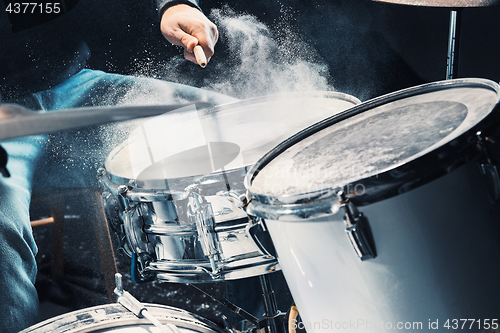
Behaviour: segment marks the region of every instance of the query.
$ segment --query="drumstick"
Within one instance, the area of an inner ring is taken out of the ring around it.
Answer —
[[[205,68],[207,64],[207,60],[204,52],[201,46],[200,45],[196,45],[193,50],[193,52],[198,63],[202,68]]]

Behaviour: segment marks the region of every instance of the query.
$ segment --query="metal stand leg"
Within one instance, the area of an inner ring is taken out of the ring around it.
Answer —
[[[458,70],[460,41],[461,19],[463,9],[459,8],[450,12],[450,25],[449,36],[448,49],[447,66],[447,70],[446,79],[453,79],[458,77]]]
[[[261,275],[260,280],[263,294],[265,310],[266,311],[265,316],[267,324],[265,326],[266,333],[286,333],[286,329],[284,324],[283,319],[282,313],[278,309],[276,299],[271,284],[270,280],[268,275]]]

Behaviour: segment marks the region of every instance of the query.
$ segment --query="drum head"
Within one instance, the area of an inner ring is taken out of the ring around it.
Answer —
[[[485,120],[499,100],[499,85],[487,80],[471,79],[444,81],[408,89],[365,102],[336,117],[324,121],[298,134],[275,149],[256,164],[247,177],[245,185],[253,195],[265,201],[275,200],[286,203],[298,202],[304,195],[310,198],[347,188],[349,194],[384,196],[380,191],[393,190],[401,193],[401,184],[407,184],[429,178],[429,174],[417,175],[416,171],[433,172],[449,172],[457,163],[468,146],[477,144],[472,139],[476,133],[470,131],[482,122],[486,129],[492,122]],[[463,137],[466,132],[472,136]],[[448,159],[443,165],[443,159]]]
[[[144,318],[139,318],[125,308],[120,304],[108,304],[76,311],[52,318],[24,330],[20,333],[44,333],[48,332],[55,333],[111,332],[128,333],[161,333],[159,328],[155,327],[150,321]],[[149,312],[164,325],[170,324],[174,325],[183,333],[190,333],[194,332],[203,333],[220,333],[224,332],[215,324],[201,317],[183,310],[167,306],[151,304],[144,304]]]
[[[182,191],[187,186],[198,182],[206,175],[224,173],[226,183],[231,181],[231,176],[235,175],[235,182],[241,183],[246,171],[246,167],[254,163],[268,151],[287,138],[318,121],[351,107],[359,103],[358,99],[345,94],[333,92],[317,92],[313,93],[300,93],[266,97],[228,104],[211,109],[198,111],[193,107],[156,117],[143,123],[117,148],[107,158],[105,165],[112,182],[150,189],[168,189]]]

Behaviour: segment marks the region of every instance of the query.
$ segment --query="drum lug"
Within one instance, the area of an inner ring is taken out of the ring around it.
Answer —
[[[348,198],[343,191],[338,191],[337,196],[340,206],[340,208],[344,208],[344,219],[347,235],[357,255],[362,261],[377,257],[370,242],[370,237],[371,235],[366,222],[367,222],[363,215],[359,212],[354,204],[350,203]]]
[[[220,243],[218,237],[218,235],[215,230],[216,223],[211,205],[203,196],[191,189],[189,200],[189,213],[190,217],[196,224],[199,240],[204,254],[209,258],[212,270],[211,274],[215,277],[219,276],[219,270],[218,263],[221,259]]]
[[[485,177],[488,190],[490,196],[493,202],[497,202],[500,198],[500,178],[497,166],[493,163],[487,148],[486,145],[486,141],[489,141],[488,137],[484,137],[480,131],[476,133],[478,144],[484,155],[483,163],[479,163],[480,169]]]
[[[129,191],[128,187],[124,185],[120,185],[117,190],[117,192],[120,204],[123,206],[123,210],[128,210],[130,207],[128,200],[126,198],[127,192]]]
[[[249,223],[246,228],[246,232],[251,237],[255,244],[263,254],[267,256],[276,258],[277,256],[275,248],[268,230],[264,220],[254,216],[248,215]]]

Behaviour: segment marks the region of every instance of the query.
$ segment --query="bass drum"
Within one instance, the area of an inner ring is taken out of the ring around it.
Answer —
[[[499,146],[490,139],[498,131],[500,86],[493,81],[477,79],[462,79],[432,83],[407,89],[365,102],[343,113],[321,122],[285,141],[256,163],[244,181],[251,198],[246,212],[264,220],[276,248],[279,263],[303,321],[299,326],[311,333],[331,331],[354,332],[432,332],[455,331],[482,332],[498,328],[500,289],[500,182],[497,165],[491,154]]]
[[[269,150],[287,138],[321,120],[358,104],[359,100],[351,96],[335,92],[312,92],[269,96],[228,104],[205,110],[185,109],[148,120],[133,131],[129,138],[110,154],[99,178],[107,190],[103,197],[110,225],[123,241],[123,248],[133,257],[132,264],[137,272],[135,280],[157,279],[182,283],[203,283],[236,279],[260,275],[279,270],[276,259],[264,244],[271,242],[258,236],[268,234],[250,229],[247,215],[240,205],[239,197],[245,193],[243,181],[248,169]],[[110,207],[115,207],[115,201],[119,206],[114,213]]]
[[[144,318],[139,318],[119,304],[106,304],[72,312],[46,320],[22,331],[21,333],[74,333],[95,332],[138,333],[161,333],[159,328],[155,327],[151,322]],[[176,326],[180,332],[185,333],[197,332],[198,333],[221,333],[226,332],[213,323],[201,317],[183,310],[167,306],[152,304],[144,304],[148,312],[161,322],[164,325],[170,324]]]

